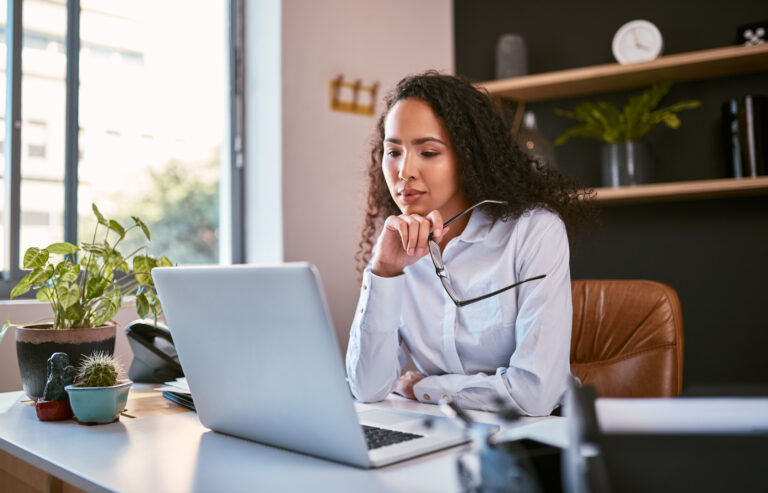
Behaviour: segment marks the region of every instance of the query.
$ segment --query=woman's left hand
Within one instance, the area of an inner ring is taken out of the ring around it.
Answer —
[[[416,398],[413,389],[414,385],[426,377],[422,373],[415,371],[408,371],[399,378],[394,391],[396,393],[410,399],[416,400]]]

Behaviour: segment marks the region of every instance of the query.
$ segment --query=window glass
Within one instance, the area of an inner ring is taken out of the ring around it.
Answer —
[[[94,223],[90,203],[96,203],[104,215],[126,225],[131,223],[130,216],[140,216],[148,225],[152,234],[150,254],[167,254],[176,263],[218,263],[218,201],[219,165],[227,113],[227,46],[225,1],[193,2],[178,0],[84,1],[81,5],[80,101],[79,234],[81,241],[91,241]],[[138,233],[126,238],[125,248],[146,243]]]
[[[5,157],[3,151],[5,136],[4,116],[5,112],[6,75],[5,68],[6,49],[5,40],[5,29],[7,14],[7,0],[0,0],[0,27],[2,27],[2,32],[0,32],[0,68],[2,72],[0,75],[0,272],[8,270],[7,259],[5,226],[4,222],[5,200]]]
[[[66,34],[66,4],[64,0],[24,0],[22,14],[22,78],[21,82],[22,110],[21,144],[20,237],[20,266],[27,248],[32,246],[41,247],[63,240],[65,117],[65,96],[66,62],[65,44]]]

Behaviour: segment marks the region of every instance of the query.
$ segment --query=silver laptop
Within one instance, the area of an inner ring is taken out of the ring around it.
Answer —
[[[426,426],[427,415],[378,409],[357,412],[346,380],[344,367],[317,271],[308,263],[291,263],[274,266],[208,266],[156,268],[152,273],[201,423],[212,430],[307,454],[366,468],[381,466],[466,442],[461,426],[446,418],[438,417]]]

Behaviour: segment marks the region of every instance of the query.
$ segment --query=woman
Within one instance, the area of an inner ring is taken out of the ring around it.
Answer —
[[[353,394],[362,401],[382,400],[392,391],[412,399],[434,403],[447,396],[462,407],[483,410],[511,407],[526,415],[548,415],[561,402],[568,381],[572,308],[570,295],[569,248],[565,223],[585,215],[586,208],[576,183],[530,159],[518,146],[488,96],[460,78],[429,72],[403,79],[386,100],[386,108],[378,123],[370,164],[366,217],[358,260],[365,266],[360,298],[351,330],[346,365]],[[445,221],[483,200],[506,201],[483,204],[446,226]],[[410,355],[419,371],[400,375]],[[541,276],[511,289],[485,297],[514,283]],[[461,301],[478,297],[482,300],[460,306]],[[435,273],[443,265],[443,280]],[[430,232],[435,243],[430,253]],[[372,238],[380,230],[375,246]]]

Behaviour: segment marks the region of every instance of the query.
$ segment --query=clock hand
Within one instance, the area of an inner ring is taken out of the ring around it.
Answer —
[[[641,43],[640,42],[635,30],[636,29],[632,29],[631,31],[634,41],[636,47],[643,50],[647,51],[651,50],[647,46]]]

